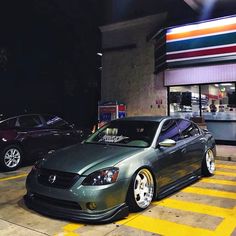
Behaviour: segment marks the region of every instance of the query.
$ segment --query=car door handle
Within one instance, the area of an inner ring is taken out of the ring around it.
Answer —
[[[186,153],[186,148],[184,148],[182,149],[181,150],[182,153]]]
[[[60,135],[59,132],[55,131],[52,132],[53,136],[59,136]]]

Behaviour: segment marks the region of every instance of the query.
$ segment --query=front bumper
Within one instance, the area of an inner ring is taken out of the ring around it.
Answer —
[[[37,195],[31,193],[27,193],[24,197],[24,201],[27,207],[40,213],[49,216],[61,219],[83,222],[98,223],[106,223],[118,220],[125,217],[129,215],[129,210],[128,206],[124,203],[111,209],[93,213],[91,210],[91,213],[78,209],[74,209],[57,205],[51,204],[41,198],[37,197]]]

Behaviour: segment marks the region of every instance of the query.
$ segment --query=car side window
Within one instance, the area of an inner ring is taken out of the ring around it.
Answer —
[[[0,128],[12,128],[16,127],[16,118],[12,118],[14,119],[9,119],[1,123],[0,124]]]
[[[166,139],[171,139],[175,141],[179,141],[180,140],[180,136],[179,129],[175,121],[175,120],[172,119],[170,120],[165,121],[165,122],[162,127],[159,137],[158,142],[161,142],[165,140]]]
[[[181,135],[182,139],[185,139],[191,137],[196,136],[200,134],[200,132],[197,126],[193,123],[191,121],[185,120],[180,119],[180,120],[177,121]]]
[[[33,116],[25,116],[19,117],[18,122],[19,120],[19,126],[23,128],[33,128],[42,127],[43,125],[41,121],[39,116],[35,115]]]
[[[55,128],[62,127],[68,125],[68,123],[66,121],[59,117],[54,115],[45,115],[43,116],[45,120],[47,126],[51,128]]]

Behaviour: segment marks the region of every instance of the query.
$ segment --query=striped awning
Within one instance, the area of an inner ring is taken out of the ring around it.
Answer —
[[[236,61],[236,16],[224,18],[204,22],[196,23],[194,24],[167,29],[166,34],[166,61],[169,68],[200,64],[212,64],[222,62],[229,62]]]

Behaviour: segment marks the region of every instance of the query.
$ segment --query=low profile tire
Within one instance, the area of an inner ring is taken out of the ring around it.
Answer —
[[[210,149],[208,149],[203,160],[202,165],[202,175],[205,176],[212,176],[214,174],[215,168],[215,159],[213,151]]]
[[[8,171],[10,171],[15,170],[19,168],[22,162],[22,151],[20,147],[16,145],[9,145],[11,146],[7,146],[3,151],[1,155],[0,162],[0,166],[3,170]]]
[[[129,188],[127,196],[127,203],[129,207],[130,211],[137,212],[146,209],[151,203],[153,198],[154,192],[154,182],[153,177],[151,173],[148,169],[144,168],[142,169],[141,169],[134,175],[130,185]]]

